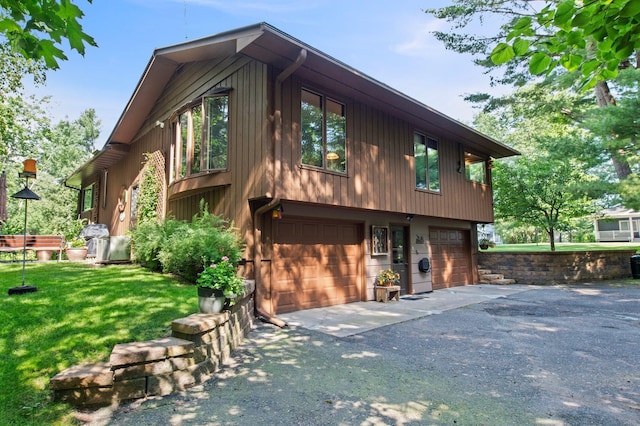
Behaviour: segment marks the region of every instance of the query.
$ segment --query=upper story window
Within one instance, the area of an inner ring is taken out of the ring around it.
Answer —
[[[321,95],[303,89],[301,99],[301,161],[303,165],[311,166],[342,173],[346,173],[346,128],[345,105]]]
[[[438,146],[437,140],[425,136],[419,133],[414,133],[414,152],[416,179],[416,187],[419,189],[424,189],[436,192],[440,192],[440,172]]]
[[[465,163],[465,175],[468,180],[484,184],[487,184],[486,162],[484,158],[478,156],[465,151],[464,155]]]
[[[91,184],[83,189],[82,198],[82,210],[83,212],[89,210],[91,210],[93,207],[94,196],[95,184]]]
[[[228,149],[228,92],[221,95],[204,97],[179,114],[175,127],[176,141],[174,147],[174,162],[172,176],[173,180],[204,172],[227,169]]]

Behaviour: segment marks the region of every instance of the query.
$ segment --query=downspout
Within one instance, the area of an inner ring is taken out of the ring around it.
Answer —
[[[274,156],[272,178],[272,198],[270,202],[255,211],[253,217],[254,257],[254,264],[256,284],[256,289],[260,285],[261,277],[260,273],[262,258],[262,232],[258,230],[259,218],[266,212],[272,209],[280,203],[281,162],[282,154],[282,85],[285,79],[295,72],[306,61],[307,55],[307,50],[302,48],[296,60],[277,76],[274,85],[274,131],[273,135],[274,145]],[[256,313],[270,322],[280,327],[284,327],[288,325],[283,321],[262,311],[258,303],[254,300],[254,305]]]

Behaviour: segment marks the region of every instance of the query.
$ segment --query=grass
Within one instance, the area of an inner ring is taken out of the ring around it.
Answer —
[[[0,425],[72,424],[72,410],[68,405],[53,402],[48,387],[50,378],[72,365],[106,360],[115,344],[156,338],[169,335],[171,321],[198,311],[195,287],[184,284],[168,276],[152,273],[140,267],[129,265],[95,267],[80,263],[27,263],[25,284],[37,286],[38,292],[8,296],[8,289],[22,284],[22,263],[0,264],[1,309],[0,314],[0,358]]]
[[[633,250],[640,251],[640,244],[626,243],[597,243],[555,243],[556,252],[579,251],[608,250]],[[492,252],[550,252],[550,247],[549,243],[532,243],[530,244],[501,244],[483,251]]]

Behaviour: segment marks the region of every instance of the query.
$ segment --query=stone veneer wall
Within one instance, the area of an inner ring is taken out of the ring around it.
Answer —
[[[253,294],[256,284],[252,281],[245,281],[246,292],[230,309],[217,314],[195,314],[172,321],[172,336],[148,341],[118,344],[114,346],[108,362],[73,366],[61,372],[51,379],[50,386],[55,400],[68,402],[74,405],[108,405],[121,400],[134,399],[157,395],[166,395],[206,381],[230,357],[231,353],[249,332],[253,325]]]
[[[635,254],[635,250],[614,250],[608,251],[604,251],[542,253],[538,252],[509,253],[484,251],[478,253],[478,264],[484,269],[488,269],[493,273],[502,274],[506,277],[515,279],[517,283],[526,284],[548,284],[594,280],[631,278],[630,257]]]

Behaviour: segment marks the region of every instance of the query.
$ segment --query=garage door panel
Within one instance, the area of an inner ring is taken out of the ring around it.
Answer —
[[[297,219],[284,219],[277,222],[275,227],[273,264],[272,291],[273,308],[276,314],[295,310],[346,303],[360,300],[360,287],[363,256],[360,225],[351,223],[312,221]]]
[[[439,229],[430,231],[430,242],[432,254],[432,281],[433,289],[438,289],[469,284],[471,283],[470,235],[469,231],[453,230],[444,230]]]

